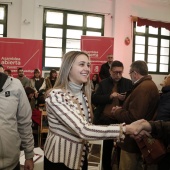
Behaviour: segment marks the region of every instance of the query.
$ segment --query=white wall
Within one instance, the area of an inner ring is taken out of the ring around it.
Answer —
[[[21,30],[21,17],[22,9],[21,11],[22,7],[22,0],[15,0],[11,1],[12,3],[12,5],[8,5],[8,14],[7,29],[7,36],[10,37],[20,38]],[[3,1],[6,2],[10,2],[8,1]]]
[[[105,36],[111,36],[112,31],[113,29],[112,18],[113,12],[114,14],[113,7],[113,1],[111,0],[61,0],[15,0],[11,1],[7,0],[4,0],[4,2],[12,2],[12,5],[9,5],[8,24],[8,37],[22,38],[35,39],[42,39],[42,35],[43,15],[43,8],[45,7],[63,9],[69,10],[82,11],[96,13],[103,14],[106,16],[105,21]]]
[[[43,7],[55,8],[71,10],[105,14],[105,36],[110,37],[114,37],[114,58],[123,62],[125,66],[124,75],[125,77],[129,77],[129,67],[132,61],[132,27],[130,15],[138,16],[144,18],[154,19],[157,20],[170,22],[170,7],[169,3],[167,4],[162,0],[162,4],[159,0],[10,0],[4,0],[4,2],[12,2],[12,5],[9,5],[8,10],[8,26],[7,31],[8,37],[20,38],[37,39],[42,39],[43,12]],[[153,75],[154,81],[158,84],[163,81],[164,75]],[[129,37],[131,41],[130,45],[126,46],[124,43],[124,38]],[[26,21],[24,24],[24,19]]]
[[[113,35],[115,40],[114,47],[114,58],[122,61],[125,65],[124,76],[129,77],[128,72],[129,74],[129,67],[132,61],[132,37],[133,33],[132,32],[132,28],[133,28],[130,16],[132,15],[153,20],[165,21],[170,22],[170,6],[169,4],[161,3],[157,2],[157,0],[115,0],[115,11],[114,15],[115,17],[115,21],[113,24],[114,28],[114,32]],[[164,75],[152,75],[154,80],[157,85],[158,87],[161,81],[162,82]],[[131,41],[130,45],[126,46],[124,43],[125,37],[129,37]]]

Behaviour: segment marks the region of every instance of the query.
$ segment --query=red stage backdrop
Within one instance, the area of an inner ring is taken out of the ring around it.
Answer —
[[[86,52],[90,56],[91,62],[91,77],[94,74],[98,74],[100,70],[101,65],[106,62],[106,58],[108,54],[113,54],[113,52],[114,38],[108,37],[104,37],[86,36],[82,36],[81,39],[81,50]]]
[[[24,72],[26,76],[30,78],[31,77],[33,76],[33,72],[35,68],[40,68],[38,69],[42,70],[42,40],[35,40],[25,39],[7,38],[0,38],[0,62],[4,67],[4,69],[9,69],[12,71],[12,75],[15,77],[17,77],[17,69],[21,67],[22,68],[24,69]]]

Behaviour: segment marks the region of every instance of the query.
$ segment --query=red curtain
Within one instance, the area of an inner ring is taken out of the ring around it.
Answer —
[[[151,26],[157,28],[165,28],[170,31],[170,23],[168,23],[160,21],[155,21],[151,20],[138,17],[134,16],[131,16],[132,21],[135,22],[133,21],[137,22],[137,26],[142,26],[146,25]]]
[[[159,21],[154,21],[146,19],[143,19],[138,17],[137,24],[138,26],[142,26],[146,25],[151,26],[157,28],[161,28],[159,27],[165,28],[170,31],[170,23],[167,23]]]

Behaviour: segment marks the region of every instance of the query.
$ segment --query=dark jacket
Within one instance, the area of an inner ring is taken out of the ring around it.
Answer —
[[[169,121],[170,121],[170,86],[166,86],[162,88],[162,94],[161,94],[158,108],[156,120]],[[163,141],[166,146],[170,145],[170,135],[167,135],[168,132],[163,132],[159,133],[161,134],[158,133],[158,136],[161,138],[163,138]],[[163,131],[164,131],[164,123],[157,123],[155,124],[159,126],[153,126],[153,133],[158,129],[158,131],[163,129]],[[170,129],[169,130],[170,132]]]
[[[107,61],[106,63],[105,63],[102,65],[99,73],[100,79],[102,79],[102,80],[106,78],[110,77],[110,72],[109,71],[110,67]]]
[[[161,94],[158,108],[156,120],[170,121],[170,86],[166,86],[162,88],[162,94]]]
[[[50,77],[48,77],[45,79],[46,85],[46,90],[53,88],[54,86],[51,81]],[[54,81],[54,85],[55,83],[57,79],[57,77]]]
[[[170,121],[166,122],[160,121],[150,121],[149,123],[151,124],[152,130],[152,135],[156,136],[164,140],[165,139],[168,137],[170,138]]]
[[[139,80],[136,84],[134,84],[132,91],[127,98],[124,103],[122,108],[117,110],[113,113],[114,118],[116,118],[120,123],[123,122],[129,124],[135,121],[143,118],[147,120],[151,120],[153,117],[156,111],[159,99],[159,95],[158,90],[155,84],[152,80],[151,76],[147,75],[149,76],[145,76]],[[127,135],[123,143],[120,145],[123,150],[134,153],[139,152],[138,146],[134,140],[128,136]]]
[[[112,99],[110,99],[110,95],[111,95],[114,84],[114,82],[112,78],[110,77],[103,80],[99,83],[99,86],[95,93],[92,96],[92,103],[96,106],[96,110],[94,112],[94,119],[98,119],[96,121],[98,122],[99,120],[100,124],[104,124],[106,123],[101,122],[101,119],[104,119],[102,113],[106,104],[110,104],[112,101]],[[119,81],[117,87],[118,88],[117,91],[119,93],[123,93],[129,91],[132,87],[132,81],[128,79],[122,77]],[[107,123],[106,124],[109,124],[113,122]],[[120,102],[122,102],[121,100]]]
[[[168,147],[169,150],[170,144],[170,121],[165,122],[163,121],[150,121],[149,123],[151,124],[152,130],[152,136],[156,137],[160,139],[164,142],[165,146]]]

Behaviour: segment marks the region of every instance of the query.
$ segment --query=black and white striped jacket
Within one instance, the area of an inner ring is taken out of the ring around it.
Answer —
[[[111,139],[119,137],[120,133],[120,125],[99,126],[93,125],[90,120],[87,122],[85,115],[83,113],[83,108],[81,103],[76,99],[74,95],[69,92],[65,92],[60,89],[56,89],[51,91],[49,96],[46,100],[47,113],[49,124],[49,132],[46,141],[45,145],[44,150],[45,155],[48,160],[54,163],[63,163],[71,169],[80,170],[82,166],[83,158],[87,150],[88,140],[96,140]],[[87,108],[89,113],[89,118],[90,118],[90,113],[89,104],[85,95],[83,95],[84,99],[85,99]]]

